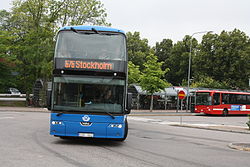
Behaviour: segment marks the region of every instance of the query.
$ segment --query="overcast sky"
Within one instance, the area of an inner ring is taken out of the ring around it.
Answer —
[[[108,16],[107,21],[111,23],[113,27],[122,29],[127,32],[139,31],[142,38],[147,38],[151,46],[165,38],[170,38],[175,42],[183,39],[184,35],[191,35],[196,32],[201,31],[213,31],[218,34],[223,30],[231,31],[235,28],[239,29],[244,32],[250,37],[250,0],[100,0],[104,3]],[[9,9],[11,0],[1,0],[0,9]],[[202,38],[202,34],[198,34],[193,36],[198,39]]]

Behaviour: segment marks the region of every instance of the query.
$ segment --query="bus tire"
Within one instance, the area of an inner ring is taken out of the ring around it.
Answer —
[[[67,140],[71,140],[75,137],[65,136],[59,136],[60,139]]]
[[[224,108],[226,109],[223,109],[223,113],[221,114],[225,117],[228,116],[228,109]]]
[[[125,126],[124,137],[123,138],[115,139],[118,141],[123,141],[127,138],[128,132],[128,123],[126,118],[125,122]]]

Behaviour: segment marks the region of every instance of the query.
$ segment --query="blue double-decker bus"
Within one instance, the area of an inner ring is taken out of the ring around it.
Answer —
[[[50,130],[50,134],[62,138],[73,137],[104,138],[108,138],[120,140],[125,140],[127,136],[128,132],[127,114],[129,114],[131,109],[131,95],[127,91],[127,64],[126,37],[124,31],[108,27],[94,26],[68,26],[60,29],[57,35],[55,51],[52,84],[52,90],[48,92],[48,107],[51,111]]]

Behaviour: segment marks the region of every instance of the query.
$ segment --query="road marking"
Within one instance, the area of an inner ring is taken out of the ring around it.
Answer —
[[[21,114],[19,112],[15,112],[6,110],[7,111],[0,111],[0,114]]]
[[[237,128],[241,128],[245,129],[247,127],[242,126],[230,125],[213,124],[209,124],[203,123],[204,124],[193,123],[179,122],[175,122],[165,121],[158,119],[154,119],[138,117],[128,117],[128,120],[140,121],[141,122],[157,124],[164,125],[181,125],[185,126],[200,127],[221,127],[219,126],[226,127]]]
[[[0,117],[0,120],[5,119],[14,119],[14,117]]]
[[[129,120],[140,121],[141,122],[145,122],[157,124],[160,124],[165,125],[163,124],[168,125],[179,124],[179,122],[173,122],[165,121],[158,119],[153,119],[138,117],[128,117]]]

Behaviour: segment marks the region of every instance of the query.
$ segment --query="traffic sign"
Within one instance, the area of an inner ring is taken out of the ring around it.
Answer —
[[[183,100],[184,99],[186,95],[184,91],[182,90],[181,89],[178,93],[178,95],[179,99]]]

